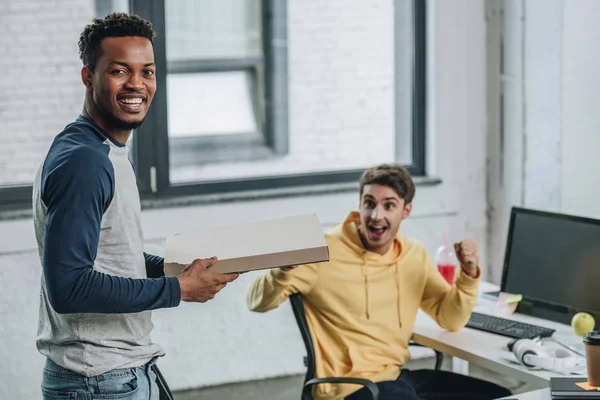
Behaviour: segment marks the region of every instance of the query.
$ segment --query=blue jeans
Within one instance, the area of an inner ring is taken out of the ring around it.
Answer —
[[[41,388],[44,400],[66,399],[71,400],[88,400],[92,399],[99,400],[105,399],[140,400],[159,400],[159,391],[156,382],[156,376],[151,367],[155,362],[155,358],[141,367],[133,368],[115,369],[94,377],[86,377],[75,372],[63,368],[47,358],[44,368]]]

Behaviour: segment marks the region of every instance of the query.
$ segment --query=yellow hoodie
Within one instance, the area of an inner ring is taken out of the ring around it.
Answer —
[[[276,269],[270,270],[253,283],[247,297],[247,304],[251,311],[264,312],[276,308],[292,293],[302,292],[308,322],[315,350],[317,377],[352,377],[365,378],[377,382],[397,379],[401,368],[409,359],[408,343],[411,337],[417,312],[420,307],[444,329],[457,330],[465,325],[476,302],[479,279],[460,274],[454,286],[450,286],[438,272],[423,246],[412,240],[398,234],[390,251],[384,256],[364,249],[356,227],[360,224],[358,213],[351,213],[345,222],[335,227],[325,235],[330,251],[330,262],[304,265],[287,272]],[[361,386],[320,384],[313,393],[317,399],[340,399],[357,390]]]

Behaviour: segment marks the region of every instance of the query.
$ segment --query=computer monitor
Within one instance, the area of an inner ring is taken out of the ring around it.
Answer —
[[[524,313],[568,324],[575,312],[586,311],[593,315],[600,322],[600,220],[556,213],[546,212],[514,207],[511,214],[503,271],[501,290],[508,293],[524,295],[517,312]]]

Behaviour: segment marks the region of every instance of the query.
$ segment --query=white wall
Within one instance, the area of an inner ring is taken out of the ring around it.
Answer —
[[[430,2],[430,31],[435,47],[430,50],[428,81],[436,95],[430,101],[435,112],[429,119],[435,123],[430,129],[428,154],[432,156],[427,165],[436,166],[432,173],[444,182],[438,186],[418,186],[414,206],[414,215],[402,225],[404,232],[421,240],[432,253],[442,240],[442,231],[447,228],[451,240],[458,240],[466,236],[476,238],[484,245],[486,232],[485,197],[486,144],[485,29],[483,1]],[[178,309],[160,310],[154,314],[155,329],[154,340],[163,345],[169,354],[159,362],[173,390],[305,372],[302,360],[304,349],[288,303],[268,314],[253,314],[246,310],[245,299],[246,291],[255,274],[246,274],[223,291],[214,301],[204,304],[182,304]],[[40,369],[43,361],[35,348],[40,268],[35,250],[31,222],[26,220],[0,222],[0,332],[3,336],[2,355],[7,362],[0,363],[0,387],[6,398],[39,398]],[[325,227],[343,220],[348,211],[355,208],[358,199],[355,192],[290,198],[144,211],[143,221],[148,250],[160,254],[165,236],[171,233],[219,224],[311,212],[316,212]],[[306,116],[302,107],[294,107],[290,116],[293,133],[295,124],[306,124]],[[357,26],[335,27],[339,17],[330,21],[339,36],[346,30],[359,30]],[[290,79],[298,79],[304,72],[291,64]],[[363,81],[379,72],[368,69],[361,72]],[[391,8],[374,7],[372,12],[391,12]],[[482,265],[486,265],[486,248],[482,246]],[[298,33],[291,29],[289,33],[291,44]],[[389,26],[383,26],[380,34],[390,34]],[[378,107],[394,108],[382,100]],[[384,65],[381,70],[388,71],[392,67]],[[319,71],[310,71],[314,79]]]
[[[597,198],[600,193],[600,178],[597,172],[600,167],[600,136],[598,132],[600,117],[597,111],[600,104],[597,94],[600,89],[600,78],[595,67],[600,61],[600,52],[596,45],[600,37],[600,28],[596,22],[600,15],[600,4],[592,0],[571,2],[560,0],[506,0],[500,3],[504,9],[502,26],[505,43],[505,75],[500,77],[504,87],[504,153],[501,152],[500,132],[491,128],[489,141],[496,144],[490,150],[491,164],[489,182],[491,217],[490,232],[491,278],[496,281],[500,280],[511,206],[517,206],[599,218],[600,214]],[[493,36],[488,43],[488,52],[501,51]],[[498,180],[494,174],[503,169],[504,180]],[[498,90],[489,92],[490,100],[499,95]],[[488,73],[495,75],[494,66],[489,66]]]
[[[560,153],[562,137],[561,114],[561,60],[562,14],[563,0],[506,0],[492,3],[503,12],[494,14],[491,18],[501,18],[500,29],[488,39],[488,54],[500,53],[500,39],[496,35],[502,35],[504,44],[504,61],[501,67],[501,58],[491,57],[497,64],[487,65],[492,83],[495,78],[500,81],[497,89],[491,88],[488,100],[495,104],[490,112],[499,114],[502,103],[504,115],[499,115],[498,122],[503,117],[503,126],[490,126],[489,149],[488,193],[491,221],[489,230],[491,280],[500,282],[511,207],[520,206],[559,212],[561,205],[561,160]],[[496,101],[502,92],[503,97]]]
[[[561,158],[562,162],[562,193],[561,200],[563,212],[600,218],[600,205],[598,200],[600,196],[600,130],[600,77],[597,66],[600,62],[600,51],[597,46],[600,41],[600,26],[597,21],[600,16],[600,3],[593,0],[580,0],[576,2],[565,2],[563,21],[564,31],[562,39],[563,56],[562,61],[562,119],[563,129]]]
[[[524,169],[524,206],[558,211],[560,207],[560,185],[561,165],[560,160],[561,132],[561,60],[563,56],[561,44],[563,0],[536,0],[524,2],[525,27],[523,41],[526,60],[524,67],[524,144],[525,148]]]

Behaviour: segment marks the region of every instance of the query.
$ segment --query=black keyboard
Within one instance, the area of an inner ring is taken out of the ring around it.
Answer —
[[[492,316],[475,312],[472,312],[470,319],[466,326],[471,328],[496,334],[513,338],[524,338],[547,337],[551,336],[556,330],[544,327],[511,320],[499,317]]]

